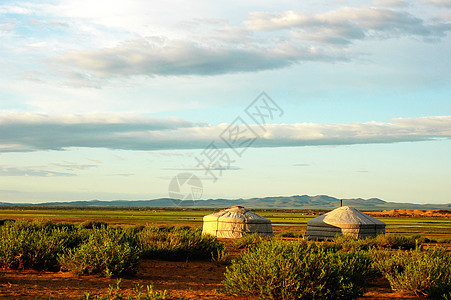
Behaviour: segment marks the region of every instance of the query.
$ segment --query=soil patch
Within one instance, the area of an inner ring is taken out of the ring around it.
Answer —
[[[222,287],[221,282],[224,278],[225,266],[219,266],[207,261],[188,261],[184,262],[164,261],[153,259],[146,259],[141,261],[137,274],[133,276],[122,278],[121,285],[121,290],[124,295],[132,294],[132,290],[138,284],[144,286],[143,292],[146,286],[152,284],[155,290],[167,290],[171,299],[250,299],[257,299],[259,298],[228,296],[217,291]],[[83,299],[86,291],[90,293],[91,297],[105,295],[110,284],[116,286],[117,279],[94,276],[75,276],[68,272],[42,272],[31,270],[0,270],[0,299]]]
[[[397,209],[391,209],[393,210],[376,211],[364,212],[367,214],[372,216],[385,217],[404,217],[429,218],[442,218],[447,219],[451,218],[451,211],[445,210],[419,210]]]
[[[396,299],[394,300],[402,299],[417,300],[422,299],[424,300],[425,298],[393,292],[390,287],[388,280],[382,277],[376,280],[369,285],[366,292],[363,297],[358,298],[356,299],[361,300],[380,299],[387,300]]]
[[[221,282],[224,278],[225,266],[218,266],[211,262],[205,261],[189,261],[181,262],[146,259],[141,261],[139,269],[136,275],[123,278],[121,282],[121,290],[124,295],[132,294],[132,290],[138,284],[144,286],[144,291],[146,286],[152,284],[156,290],[167,290],[171,299],[193,299],[255,300],[259,297],[246,297],[228,296],[219,292],[222,286]],[[85,292],[89,292],[91,297],[105,295],[110,284],[115,286],[117,279],[94,276],[75,276],[68,272],[42,272],[31,270],[0,270],[0,299],[84,299]],[[425,299],[419,297],[401,294],[392,292],[387,279],[381,278],[371,283],[363,297],[357,298],[362,300],[375,299]]]

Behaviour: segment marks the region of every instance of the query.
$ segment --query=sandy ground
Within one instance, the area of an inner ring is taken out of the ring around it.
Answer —
[[[365,213],[374,217],[407,217],[428,218],[442,218],[447,219],[451,218],[451,211],[445,210],[418,210],[398,209],[389,210],[370,212],[365,212]]]
[[[129,277],[123,278],[121,282],[122,291],[124,295],[132,293],[132,289],[138,284],[145,287],[151,283],[155,290],[168,290],[170,299],[258,299],[254,298],[227,296],[217,292],[221,287],[221,281],[224,277],[225,268],[206,261],[176,262],[148,259],[142,261],[137,274]],[[92,296],[106,295],[110,284],[116,285],[117,279],[97,276],[75,276],[67,272],[54,272],[26,270],[22,271],[12,270],[0,270],[0,299],[83,299],[86,291]]]
[[[137,284],[145,286],[153,283],[155,290],[167,290],[171,299],[233,299],[238,300],[243,299],[259,299],[255,297],[247,297],[227,296],[219,292],[221,288],[221,282],[224,278],[225,267],[216,265],[207,261],[198,261],[176,262],[148,259],[142,261],[137,274],[122,279],[121,285],[124,295],[129,294]],[[83,299],[86,291],[93,296],[105,295],[110,284],[116,285],[116,279],[96,276],[75,276],[67,272],[42,272],[30,270],[19,271],[15,270],[0,270],[0,299]],[[418,297],[392,293],[388,281],[381,278],[371,284],[364,296],[357,299],[423,299]]]

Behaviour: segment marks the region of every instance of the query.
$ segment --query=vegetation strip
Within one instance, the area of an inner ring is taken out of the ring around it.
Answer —
[[[294,240],[288,241],[256,235],[248,235],[227,244],[242,251],[232,260],[223,243],[212,236],[201,235],[201,229],[187,226],[112,226],[100,221],[87,221],[80,223],[53,223],[49,221],[0,220],[0,267],[12,269],[30,269],[56,271],[65,270],[78,275],[98,274],[107,277],[119,277],[136,273],[140,260],[147,258],[156,258],[167,260],[208,259],[219,265],[228,265],[222,291],[227,294],[237,294],[277,299],[332,299],[357,297],[364,293],[367,283],[379,275],[388,279],[393,290],[441,299],[451,299],[451,254],[440,248],[423,246],[432,241],[422,236],[379,235],[375,238],[357,240],[347,236],[338,237],[332,241],[317,242],[305,239],[301,233],[289,233],[279,234]],[[132,299],[164,299],[167,295],[154,290],[150,285],[146,294],[142,287],[135,287],[138,292]],[[98,299],[114,299],[111,295],[122,295],[118,285],[110,289],[111,293]]]

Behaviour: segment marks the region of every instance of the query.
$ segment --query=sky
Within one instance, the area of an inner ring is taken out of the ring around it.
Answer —
[[[379,198],[389,202],[451,204],[451,0],[268,1],[264,0],[236,1],[58,0],[0,1],[0,202],[23,203],[86,200],[145,200],[171,196],[197,199],[306,195],[327,195],[339,198]]]

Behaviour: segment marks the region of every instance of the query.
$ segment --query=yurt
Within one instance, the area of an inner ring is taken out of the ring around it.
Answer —
[[[203,217],[203,230],[202,234],[209,234],[221,238],[239,238],[247,234],[257,233],[264,236],[273,234],[271,221],[241,206],[234,206]]]
[[[374,237],[379,234],[384,234],[386,224],[383,222],[367,215],[354,208],[344,206],[338,208],[318,217],[312,219],[307,222],[307,227],[306,236],[312,239],[317,239],[321,240],[328,239],[332,239],[337,235],[350,235],[356,238]]]

